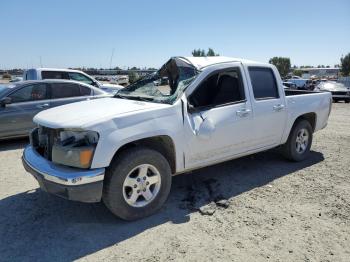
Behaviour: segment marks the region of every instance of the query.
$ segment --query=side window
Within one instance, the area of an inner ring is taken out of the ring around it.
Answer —
[[[41,72],[42,78],[43,79],[69,79],[68,73],[67,72],[59,71],[43,71]]]
[[[91,91],[91,89],[85,86],[80,85],[80,92],[81,96],[90,96],[91,94],[92,89]]]
[[[230,103],[235,103],[240,102],[245,100],[244,88],[239,68],[235,68],[215,73],[204,80],[197,88],[189,98],[190,104],[196,107],[202,107],[215,106],[222,105]]]
[[[26,86],[20,89],[9,95],[9,96],[12,100],[12,103],[24,102],[40,100],[47,99],[47,89],[46,84],[35,84],[27,86]]]
[[[89,85],[93,84],[93,80],[82,74],[81,73],[69,72],[68,75],[69,73],[69,77],[72,81],[73,80],[86,83],[87,84],[91,84]]]
[[[254,96],[256,100],[279,98],[278,90],[276,80],[273,72],[272,69],[268,68],[258,67],[249,67],[249,73],[253,90]]]
[[[51,86],[51,95],[52,99],[64,98],[71,97],[75,97],[80,96],[80,89],[79,85],[70,83],[52,83]]]

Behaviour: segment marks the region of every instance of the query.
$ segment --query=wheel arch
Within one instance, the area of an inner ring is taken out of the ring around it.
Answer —
[[[312,132],[314,132],[316,128],[317,122],[317,114],[314,112],[309,112],[300,115],[295,118],[294,121],[291,121],[292,123],[289,127],[284,134],[281,145],[282,144],[284,144],[287,140],[290,135],[291,131],[292,131],[296,124],[302,120],[305,120],[309,122],[312,128]]]
[[[155,136],[139,139],[129,142],[128,142],[122,145],[117,149],[112,158],[112,162],[122,151],[128,150],[127,149],[139,146],[144,146],[159,152],[160,153],[166,158],[170,166],[173,175],[174,174],[176,173],[176,152],[175,145],[172,138],[170,136],[166,135],[159,135]]]
[[[312,128],[313,133],[314,132],[316,127],[317,118],[317,114],[313,112],[309,112],[311,113],[306,113],[301,115],[296,118],[290,131],[293,129],[293,128],[299,121],[304,120],[305,120],[309,122]]]

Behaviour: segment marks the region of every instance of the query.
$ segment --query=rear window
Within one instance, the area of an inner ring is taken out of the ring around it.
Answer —
[[[41,72],[42,76],[42,79],[69,79],[69,76],[67,72],[55,71],[43,71]]]
[[[64,98],[81,96],[80,92],[80,88],[79,85],[70,83],[55,83],[51,84],[51,96],[53,99]]]
[[[268,99],[279,98],[278,90],[276,80],[273,72],[270,68],[256,67],[249,67],[249,73],[253,89],[253,91],[255,99],[259,100]]]

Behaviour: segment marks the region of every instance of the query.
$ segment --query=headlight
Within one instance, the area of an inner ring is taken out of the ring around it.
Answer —
[[[56,163],[68,166],[80,168],[90,168],[91,164],[94,153],[95,148],[97,144],[99,137],[98,133],[93,131],[81,131],[65,130],[60,132],[59,138],[53,146],[52,151],[52,161]]]

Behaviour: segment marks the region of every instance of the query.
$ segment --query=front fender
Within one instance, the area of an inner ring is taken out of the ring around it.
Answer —
[[[183,141],[182,136],[183,136],[182,127],[183,126],[182,119],[181,110],[176,110],[176,106],[175,108],[169,108],[166,113],[163,111],[161,115],[147,114],[134,115],[129,118],[113,120],[110,121],[99,128],[100,139],[96,148],[91,167],[92,168],[108,167],[117,151],[123,146],[129,143],[142,139],[160,136],[167,136],[171,138],[175,147],[176,153],[176,168],[183,166],[181,155],[183,151],[181,145],[176,141]]]

